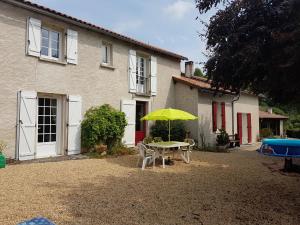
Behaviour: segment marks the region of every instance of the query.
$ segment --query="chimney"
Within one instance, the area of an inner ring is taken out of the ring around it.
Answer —
[[[273,112],[271,107],[269,108],[268,109],[268,113],[272,114]]]
[[[186,77],[190,77],[193,76],[194,70],[194,62],[192,61],[188,61],[186,62],[185,63],[185,75]]]

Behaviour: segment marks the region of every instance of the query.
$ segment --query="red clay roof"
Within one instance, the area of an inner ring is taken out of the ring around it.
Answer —
[[[178,76],[173,76],[173,80],[176,82],[179,82],[196,88],[208,90],[215,91],[216,89],[211,86],[211,82],[205,78],[198,77],[194,77],[194,76],[190,78],[188,77],[183,76],[177,77]],[[229,94],[235,94],[229,90],[220,90],[217,92],[221,92]]]
[[[276,114],[263,111],[259,111],[259,118],[262,119],[288,119],[288,117],[283,115]]]
[[[61,17],[61,19],[69,19],[79,24],[76,25],[82,26],[89,27],[87,28],[93,29],[99,32],[113,37],[118,39],[132,44],[137,45],[143,48],[148,49],[161,54],[169,56],[174,58],[183,60],[187,60],[187,57],[156,47],[139,41],[129,37],[112,31],[104,28],[74,17],[68,15],[60,12],[29,1],[23,0],[5,0],[9,3],[18,3],[24,6],[28,6],[43,11],[43,12],[52,14],[56,16]]]

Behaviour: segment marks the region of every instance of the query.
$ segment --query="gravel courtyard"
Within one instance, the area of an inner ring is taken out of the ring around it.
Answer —
[[[154,170],[150,167],[143,171],[136,168],[137,156],[128,156],[106,159],[91,159],[12,165],[0,170],[1,189],[0,194],[0,225],[15,224],[24,220],[39,216],[47,217],[58,225],[69,224],[75,225],[104,224],[211,224],[286,224],[300,224],[300,175],[294,174],[288,175],[280,173],[276,168],[282,166],[282,160],[262,156],[253,151],[240,151],[228,153],[193,152],[191,165],[176,160],[175,165],[163,169],[159,166]]]

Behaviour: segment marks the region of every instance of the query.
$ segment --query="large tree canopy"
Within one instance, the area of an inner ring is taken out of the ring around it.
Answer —
[[[211,79],[214,86],[218,88],[232,89],[235,91],[245,90],[250,90],[257,94],[263,93],[272,99],[277,102],[300,102],[300,0],[196,0],[196,4],[201,14],[206,12],[213,7],[221,3],[225,4],[225,8],[217,12],[214,16],[210,18],[206,33],[208,54],[209,58],[205,65],[205,69],[207,76]]]

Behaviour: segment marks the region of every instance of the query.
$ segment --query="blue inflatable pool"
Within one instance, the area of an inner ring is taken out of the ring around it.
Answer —
[[[300,158],[300,140],[298,139],[264,139],[261,146],[259,150],[260,152],[261,153],[266,155],[273,156],[289,158]]]

